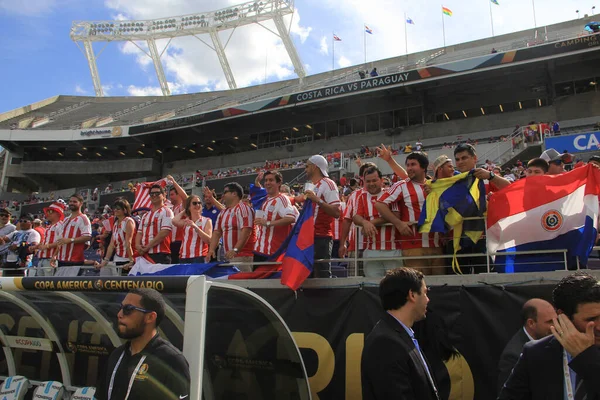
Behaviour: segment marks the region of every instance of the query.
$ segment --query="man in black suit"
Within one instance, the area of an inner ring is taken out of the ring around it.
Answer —
[[[532,340],[537,340],[552,334],[550,328],[557,315],[553,306],[548,302],[542,299],[534,298],[527,301],[523,306],[521,313],[521,317],[523,325],[516,333],[507,344],[503,351],[499,361],[498,392],[502,389],[512,370],[518,360],[523,348],[524,344]]]
[[[422,273],[411,268],[398,268],[387,273],[380,283],[379,293],[383,308],[386,312],[367,337],[362,355],[361,370],[363,400],[409,399],[422,400],[440,400],[434,377],[414,335],[412,328],[414,322],[425,318],[428,303],[427,290]]]
[[[578,272],[562,279],[553,291],[553,302],[559,313],[551,328],[552,335],[540,340],[529,342],[524,346],[522,354],[499,395],[498,400],[562,400],[566,399],[579,400],[600,400],[600,285],[594,277],[584,272]]]

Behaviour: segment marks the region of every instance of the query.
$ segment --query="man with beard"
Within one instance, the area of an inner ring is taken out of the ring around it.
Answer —
[[[130,291],[124,299],[117,315],[119,337],[129,341],[114,350],[109,357],[106,374],[101,381],[95,395],[98,400],[153,399],[179,400],[188,398],[190,389],[189,363],[178,349],[159,335],[157,329],[165,314],[165,302],[160,293],[153,289],[141,288]]]
[[[84,255],[85,243],[91,241],[91,224],[87,216],[81,212],[81,208],[83,204],[83,198],[80,194],[76,193],[69,198],[68,207],[71,214],[63,223],[60,227],[60,231],[58,235],[58,240],[56,241],[58,254],[54,254],[51,264],[56,265],[54,260],[58,260],[58,267],[75,266],[79,266],[83,265],[85,259]]]
[[[421,349],[412,329],[414,323],[425,318],[429,299],[423,274],[419,271],[409,268],[398,268],[387,272],[379,286],[379,294],[383,308],[386,312],[366,338],[361,362],[362,392],[364,400],[412,399],[427,400],[440,400],[437,385],[430,366]]]

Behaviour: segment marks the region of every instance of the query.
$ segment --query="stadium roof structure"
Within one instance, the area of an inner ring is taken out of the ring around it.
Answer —
[[[96,96],[104,96],[96,61],[102,51],[96,54],[92,46],[92,42],[104,42],[127,41],[132,43],[152,59],[163,95],[167,96],[171,94],[163,68],[161,58],[174,37],[193,36],[216,53],[230,89],[236,89],[237,85],[226,55],[225,50],[236,28],[245,25],[258,24],[279,37],[282,41],[294,67],[295,72],[301,80],[306,75],[302,63],[290,36],[290,26],[286,26],[283,17],[294,13],[294,0],[263,0],[248,2],[218,10],[150,20],[131,20],[75,21],[72,25],[70,36],[77,44],[82,43],[84,53],[88,62]],[[155,41],[159,39],[170,39],[163,50],[159,52]],[[228,40],[223,44],[218,32],[231,30]],[[277,32],[275,32],[261,23],[270,20],[274,22]],[[147,51],[135,42],[146,41]],[[212,45],[203,39],[200,35],[209,35]]]

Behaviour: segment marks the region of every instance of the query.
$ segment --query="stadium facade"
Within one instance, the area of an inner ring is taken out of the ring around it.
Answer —
[[[499,132],[511,133],[514,126],[536,121],[558,121],[575,126],[590,124],[600,116],[600,95],[596,84],[600,76],[597,67],[600,56],[600,36],[581,33],[587,20],[580,19],[533,30],[528,30],[353,67],[299,79],[228,91],[163,97],[95,97],[59,96],[0,115],[0,143],[8,152],[5,158],[1,184],[6,191],[49,191],[124,180],[264,163],[264,160],[302,158],[319,151],[349,151],[383,142],[405,143],[418,140],[441,144],[458,136],[480,137]],[[375,65],[381,76],[360,79],[358,71]]]

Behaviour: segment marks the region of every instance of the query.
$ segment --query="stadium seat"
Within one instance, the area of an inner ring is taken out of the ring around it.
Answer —
[[[47,381],[44,382],[34,390],[32,400],[46,400],[44,399],[60,400],[64,399],[65,395],[65,389],[62,383],[57,381]]]
[[[78,388],[73,394],[71,398],[71,400],[91,400],[95,399],[95,395],[96,389],[95,387],[85,387],[81,388]]]
[[[5,400],[20,400],[24,399],[27,392],[30,387],[30,383],[28,379],[22,376],[12,376],[7,378],[0,387],[0,399]]]

